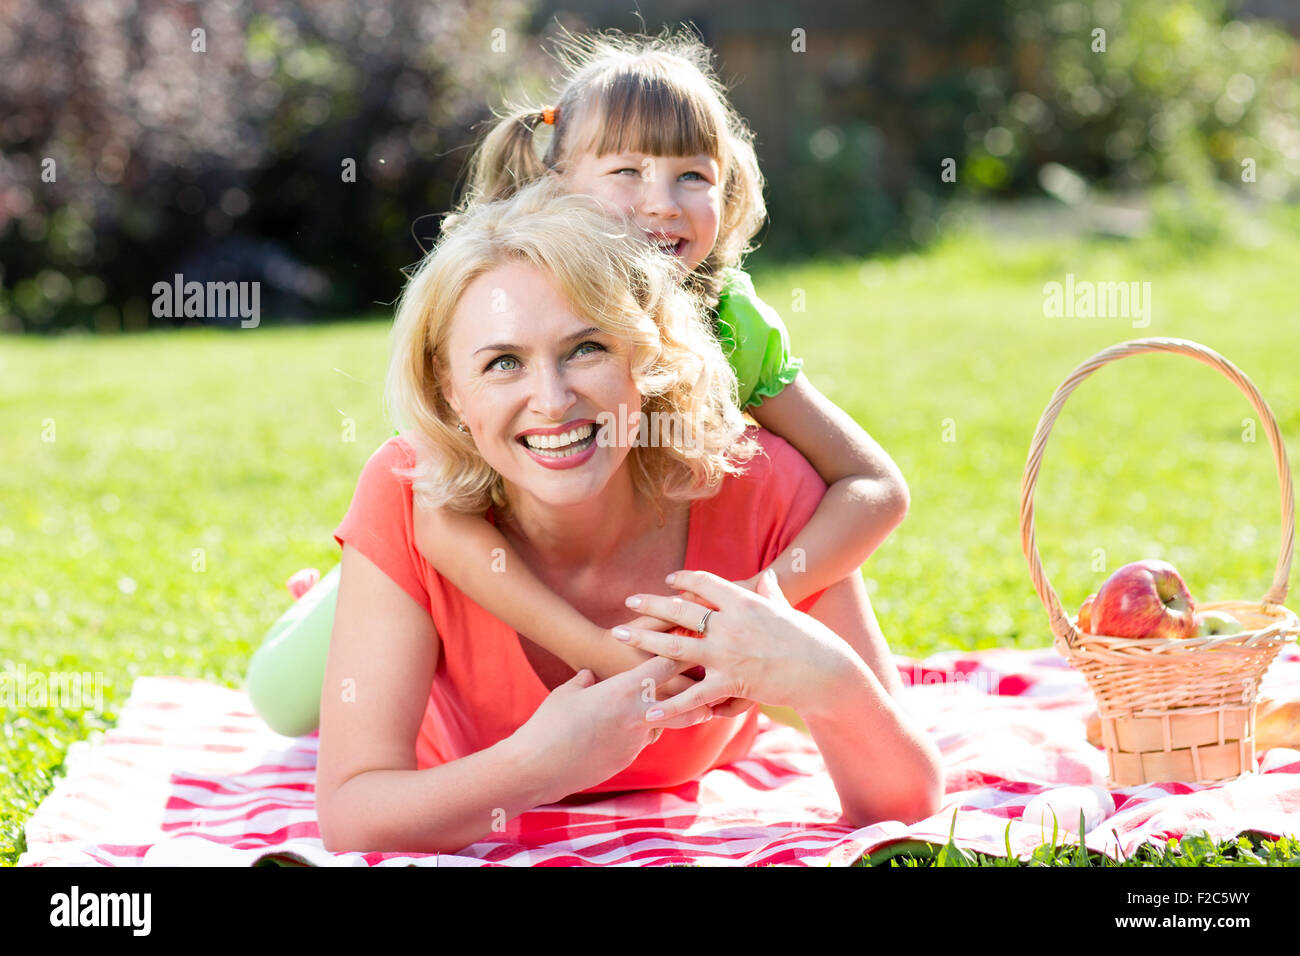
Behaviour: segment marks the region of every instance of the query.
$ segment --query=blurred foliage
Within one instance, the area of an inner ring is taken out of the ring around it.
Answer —
[[[1181,183],[1194,190],[1212,181],[1243,184],[1243,160],[1255,160],[1256,191],[1263,200],[1295,195],[1300,179],[1300,87],[1295,40],[1273,23],[1232,19],[1238,3],[1211,0],[1012,0],[1011,53],[1006,66],[979,75],[981,111],[969,129],[966,156],[976,186],[992,190],[1033,181],[1034,172],[1047,162],[1060,162],[1093,182],[1117,188],[1143,187],[1155,183]]]
[[[339,0],[237,0],[201,5],[121,0],[11,0],[0,6],[0,302],[0,328],[48,329],[79,324],[106,331],[170,322],[151,316],[152,285],[182,271],[186,280],[260,280],[262,311],[298,318],[392,301],[401,287],[400,269],[419,259],[412,223],[426,248],[438,221],[419,217],[446,212],[477,122],[487,118],[499,83],[515,84],[535,60],[535,44],[522,39],[516,26],[527,17],[526,0],[373,0],[361,5]],[[355,160],[355,182],[344,181],[344,161]]]
[[[964,0],[937,0],[926,5],[926,16],[906,20],[906,44],[880,37],[870,55],[853,63],[839,62],[814,81],[810,76],[797,88],[788,121],[794,126],[789,156],[766,157],[769,177],[768,207],[773,226],[764,236],[763,251],[783,259],[823,254],[861,255],[883,248],[912,247],[933,237],[942,200],[954,187],[938,180],[944,159],[963,156],[963,122],[980,108],[970,78],[971,66],[992,58],[992,51],[1005,46],[1002,26],[1008,19],[1005,0],[971,3]]]
[[[1300,44],[1271,21],[1234,19],[1240,4],[1223,0],[993,0],[971,17],[971,4],[951,0],[934,4],[926,23],[911,26],[917,42],[909,54],[899,45],[883,48],[851,73],[804,94],[795,115],[800,128],[787,164],[769,201],[775,227],[764,246],[781,254],[834,251],[854,255],[924,242],[933,236],[945,200],[957,196],[1010,196],[1040,193],[1043,168],[1059,169],[1085,189],[1059,198],[1080,202],[1088,185],[1110,191],[1151,190],[1154,223],[1168,237],[1203,245],[1217,237],[1228,188],[1262,202],[1300,197]],[[958,165],[954,184],[941,179],[942,164],[951,157]],[[939,65],[932,51],[949,53]]]
[[[551,25],[530,20],[533,0],[377,0],[360,6],[340,0],[228,0],[199,7],[148,0],[9,0],[0,11],[0,332],[82,326],[107,332],[183,321],[152,317],[153,285],[181,273],[187,281],[259,281],[266,320],[316,318],[389,305],[454,199],[480,122],[555,68],[531,32]],[[1153,226],[1165,238],[1204,247],[1219,238],[1230,191],[1264,202],[1300,195],[1300,44],[1268,20],[1237,20],[1238,0],[933,0],[887,18],[869,10],[844,28],[845,47],[783,85],[773,135],[760,144],[771,223],[761,236],[763,257],[860,256],[927,243],[941,230],[949,200],[1049,193],[1070,203],[1083,202],[1091,189],[1150,192]],[[769,49],[770,57],[789,54],[789,37],[742,24],[741,14],[720,6],[709,17]],[[355,161],[355,182],[343,181],[346,160]]]

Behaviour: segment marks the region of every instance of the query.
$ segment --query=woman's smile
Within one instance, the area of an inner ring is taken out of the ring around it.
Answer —
[[[577,467],[590,459],[597,446],[598,427],[594,419],[566,424],[556,429],[536,429],[525,432],[517,440],[531,457],[546,468],[563,469]]]

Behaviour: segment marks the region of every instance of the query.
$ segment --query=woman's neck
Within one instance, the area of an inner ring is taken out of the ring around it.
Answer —
[[[530,496],[518,494],[518,488],[507,488],[510,509],[497,519],[498,526],[524,558],[532,557],[542,566],[578,567],[599,565],[612,560],[660,523],[654,507],[636,494],[629,474],[624,470],[599,493],[581,502],[570,505],[556,505],[540,502]]]

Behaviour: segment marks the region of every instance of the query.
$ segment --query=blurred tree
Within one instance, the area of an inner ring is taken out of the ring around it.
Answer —
[[[777,110],[792,127],[787,154],[763,156],[770,179],[769,206],[773,224],[763,248],[774,255],[869,254],[877,249],[923,243],[933,234],[944,202],[955,195],[1012,196],[1052,191],[1061,181],[1112,190],[1152,190],[1156,227],[1185,242],[1212,242],[1219,232],[1227,186],[1266,202],[1300,195],[1300,45],[1270,20],[1236,19],[1240,4],[1231,0],[926,0],[884,24],[844,22],[842,33],[858,38],[856,56],[842,43],[834,70],[805,78]],[[715,16],[714,30],[725,37],[727,21]],[[943,170],[955,162],[955,177],[944,179]]]
[[[1044,164],[1058,163],[1107,188],[1126,189],[1175,182],[1196,193],[1214,182],[1241,185],[1247,167],[1260,199],[1277,199],[1296,194],[1300,181],[1300,57],[1295,39],[1269,21],[1234,19],[1240,3],[1218,0],[1010,0],[1009,55],[977,77],[979,110],[967,129],[967,182],[978,190],[994,192],[1026,189]]]
[[[452,200],[480,120],[554,69],[528,31],[530,0],[378,0],[359,6],[339,0],[223,0],[201,6],[152,0],[10,0],[0,5],[0,321],[0,328],[50,329],[75,324],[108,330],[148,326],[153,284],[180,272],[189,280],[258,280],[267,318],[352,314],[392,301],[401,287],[400,269],[419,258],[413,228],[427,247]],[[744,68],[735,99],[753,99],[772,227],[763,234],[764,255],[855,255],[927,241],[953,195],[996,196],[1156,187],[1155,225],[1188,242],[1213,241],[1221,222],[1221,186],[1232,183],[1265,200],[1295,196],[1300,182],[1300,84],[1296,41],[1268,21],[1243,18],[1237,0],[922,0],[908,6],[844,1],[800,9],[769,0],[708,8],[709,40]],[[811,51],[792,68],[791,17],[807,27]],[[655,9],[686,9],[686,0],[642,0],[646,30],[658,30]],[[585,0],[577,5],[594,17],[614,9]]]
[[[525,0],[373,0],[361,5],[339,0],[231,0],[199,6],[148,0],[7,0],[0,11],[0,262],[0,328],[47,329],[76,324],[108,330],[166,321],[151,317],[152,285],[182,270],[186,280],[256,280],[262,283],[262,308],[268,317],[347,312],[394,300],[403,280],[399,270],[421,254],[411,235],[413,221],[449,209],[476,122],[488,117],[500,82],[515,86],[537,63],[536,45],[517,30],[528,14]],[[426,241],[436,234],[437,219],[427,219],[415,231]]]

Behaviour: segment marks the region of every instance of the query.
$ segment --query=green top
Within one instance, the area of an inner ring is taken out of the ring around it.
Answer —
[[[802,367],[802,360],[791,355],[788,330],[778,313],[758,297],[748,274],[739,269],[723,269],[723,286],[718,302],[715,329],[724,354],[733,366],[738,382],[739,407],[743,410],[761,405],[764,398],[777,395],[796,378]]]
[[[777,395],[796,378],[802,367],[802,360],[791,355],[788,331],[778,313],[756,295],[751,279],[743,270],[723,269],[723,285],[717,309],[716,332],[724,353],[732,364],[738,381],[739,407],[743,410],[761,405],[764,398]]]

